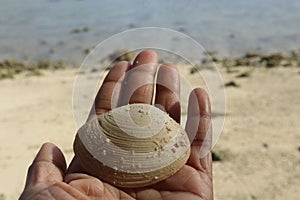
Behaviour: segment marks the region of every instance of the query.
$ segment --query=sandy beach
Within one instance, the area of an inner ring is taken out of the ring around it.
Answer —
[[[300,71],[299,67],[255,68],[246,76],[238,76],[249,71],[249,67],[239,67],[230,72],[223,67],[219,67],[224,83],[235,82],[226,87],[227,105],[227,113],[225,125],[221,136],[214,150],[221,160],[214,162],[214,192],[216,200],[229,199],[252,199],[276,200],[282,199],[297,200],[300,195],[299,187],[300,183],[300,134],[299,114],[300,110]],[[55,143],[62,149],[69,164],[73,155],[72,144],[76,130],[74,123],[72,109],[72,89],[77,70],[68,68],[61,70],[43,70],[41,76],[28,76],[21,74],[12,79],[6,79],[0,80],[1,101],[0,106],[0,139],[2,143],[0,150],[0,200],[17,199],[24,186],[27,169],[42,143],[47,141]],[[188,74],[189,81],[193,81],[195,75],[190,73],[190,67],[182,68],[181,73]],[[87,76],[97,78],[97,72],[88,72]]]
[[[213,183],[215,200],[300,200],[300,194],[300,33],[300,0],[244,1],[235,0],[227,1],[148,1],[139,2],[118,0],[114,1],[52,0],[39,1],[29,0],[22,4],[17,0],[1,0],[0,12],[0,142],[0,200],[14,200],[18,198],[24,187],[28,167],[43,143],[52,142],[62,150],[69,165],[73,155],[73,143],[76,132],[88,115],[96,89],[107,71],[102,73],[103,69],[118,59],[133,60],[137,52],[143,49],[155,49],[159,55],[159,63],[172,63],[179,66],[181,77],[181,121],[183,126],[186,119],[187,100],[190,88],[201,87],[209,91],[213,101],[213,123],[215,134],[221,132],[213,151]],[[213,90],[208,85],[202,73],[206,73],[215,86]],[[74,90],[75,80],[83,84],[81,90]],[[225,85],[225,95],[211,95],[216,91],[224,92],[222,85]],[[86,67],[83,71],[78,70],[81,64]],[[226,106],[226,114],[221,110]]]

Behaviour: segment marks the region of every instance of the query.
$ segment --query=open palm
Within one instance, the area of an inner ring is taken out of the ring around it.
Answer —
[[[202,89],[194,89],[189,98],[188,118],[186,128],[187,133],[192,136],[195,136],[192,143],[190,156],[185,166],[175,174],[167,179],[151,186],[141,188],[125,189],[115,187],[85,173],[75,157],[67,169],[65,159],[62,153],[55,145],[48,143],[44,144],[29,169],[25,188],[20,198],[21,200],[44,199],[53,199],[57,200],[64,199],[94,199],[123,200],[127,199],[150,200],[188,200],[213,199],[212,175],[211,140],[211,116],[210,105],[207,93]],[[157,69],[157,54],[153,51],[148,50],[140,53],[132,64],[124,61],[117,63],[110,71],[103,83],[97,95],[93,109],[90,115],[101,114],[111,109],[116,106],[120,106],[130,103],[147,103],[151,105],[154,93],[155,105],[166,111],[173,118],[179,122],[180,120],[180,110],[179,93],[180,87],[178,71],[174,65],[169,64],[165,64],[160,67],[157,73],[157,81],[156,90],[155,94],[153,82]],[[116,94],[118,97],[116,102],[112,97]]]

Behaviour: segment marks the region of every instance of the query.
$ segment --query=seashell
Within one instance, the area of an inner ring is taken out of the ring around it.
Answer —
[[[130,104],[125,106],[119,107],[96,117],[85,124],[78,130],[74,143],[74,149],[75,155],[82,167],[90,174],[118,187],[133,188],[154,184],[171,176],[183,167],[190,155],[190,143],[187,135],[183,128],[166,113],[151,105],[145,104]]]

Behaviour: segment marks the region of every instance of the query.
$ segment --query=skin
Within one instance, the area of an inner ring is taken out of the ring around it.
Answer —
[[[34,200],[39,199],[43,200],[78,199],[87,200],[91,199],[124,200],[134,199],[143,200],[213,200],[212,169],[212,158],[210,149],[211,145],[211,112],[209,99],[207,94],[202,88],[196,88],[191,94],[189,100],[188,118],[186,128],[187,133],[191,135],[193,130],[196,131],[196,135],[191,145],[191,153],[189,159],[184,167],[171,177],[154,185],[142,188],[130,189],[124,189],[115,187],[85,173],[77,161],[75,156],[67,169],[64,156],[59,148],[53,144],[48,143],[43,144],[32,164],[29,168],[25,188],[19,200]],[[140,53],[132,64],[124,61],[118,63],[111,69],[97,95],[94,103],[95,109],[90,115],[99,114],[106,112],[112,108],[112,94],[114,88],[120,88],[115,90],[119,96],[115,106],[120,106],[128,103],[152,103],[154,87],[153,84],[147,84],[153,81],[157,69],[158,55],[153,51],[147,50]],[[155,105],[169,113],[176,121],[180,122],[180,104],[179,99],[180,85],[178,71],[174,65],[170,64],[165,64],[158,70],[157,82],[162,84],[156,86]],[[143,86],[134,91],[133,94],[127,97],[126,94],[130,93],[131,87],[142,82]],[[143,64],[148,65],[138,70],[131,70]],[[125,72],[129,72],[122,81],[119,80]],[[209,149],[206,153],[203,149]]]

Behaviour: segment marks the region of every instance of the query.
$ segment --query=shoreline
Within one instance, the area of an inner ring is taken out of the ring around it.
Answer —
[[[226,67],[228,74],[236,67],[262,67],[266,68],[287,67],[300,67],[300,50],[296,51],[292,51],[284,53],[280,52],[269,54],[260,54],[254,51],[250,51],[239,57],[222,57],[218,56],[218,52],[214,51],[210,51],[206,52],[200,63],[195,66],[192,66],[191,70],[191,74],[198,70],[212,67],[215,63],[219,67]],[[8,78],[13,79],[16,75],[20,74],[24,74],[27,76],[42,76],[44,70],[52,70],[52,71],[65,69],[68,68],[79,68],[81,65],[72,65],[60,60],[56,61],[48,60],[30,61],[26,61],[11,59],[5,59],[0,62],[0,80]],[[99,68],[99,69],[93,68],[89,70],[92,72],[98,71],[101,68],[100,66],[110,66],[115,62],[123,60],[131,61],[135,58],[135,53],[124,50],[120,50],[115,52],[107,57],[104,61],[99,62]],[[164,63],[164,60],[160,60],[159,63]],[[180,63],[180,60],[177,61]]]

